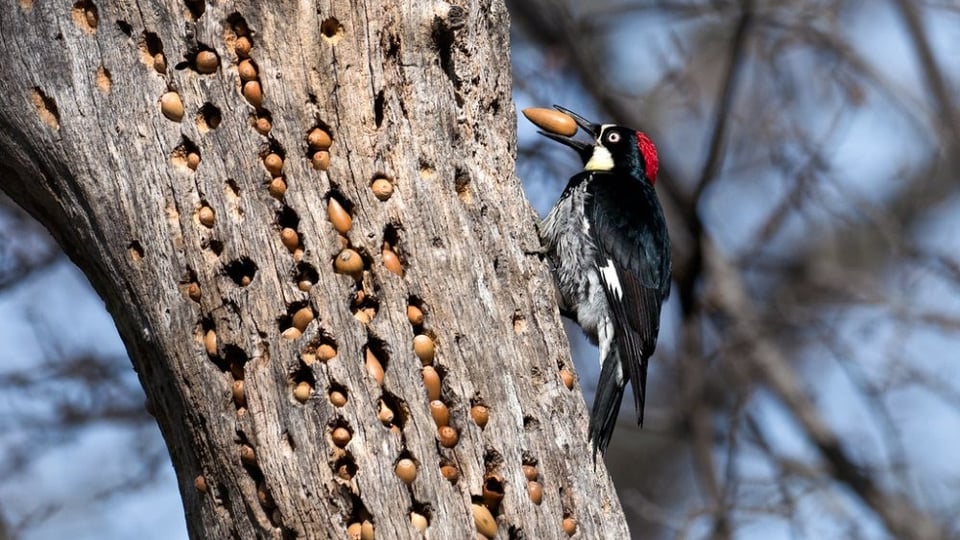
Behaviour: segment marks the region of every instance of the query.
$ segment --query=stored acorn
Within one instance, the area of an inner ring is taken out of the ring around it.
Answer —
[[[560,370],[560,377],[563,383],[566,388],[572,390],[574,385],[574,377],[573,372],[565,368]]]
[[[254,129],[259,133],[264,136],[268,135],[272,128],[272,124],[269,118],[261,116],[257,117],[254,123]]]
[[[338,390],[331,390],[328,395],[328,397],[331,403],[332,404],[337,407],[341,407],[345,405],[347,401],[346,395],[342,392]]]
[[[375,540],[375,531],[373,523],[369,520],[365,519],[361,525],[361,540]]]
[[[413,344],[414,352],[424,365],[432,363],[435,356],[435,345],[432,338],[424,334],[420,334],[414,337]]]
[[[350,215],[335,197],[328,198],[328,218],[335,230],[341,234],[346,235],[352,227],[352,219]]]
[[[354,250],[348,248],[341,251],[337,256],[335,260],[334,267],[337,273],[349,275],[359,279],[362,275],[364,268],[364,264],[360,255]]]
[[[255,465],[257,461],[256,454],[253,448],[246,444],[242,444],[240,450],[240,458],[243,463],[249,465]]]
[[[291,318],[291,325],[303,332],[310,323],[314,320],[315,316],[313,310],[308,306],[304,306],[296,311]]]
[[[414,305],[407,305],[407,316],[409,321],[413,326],[418,327],[423,325],[424,321],[424,314],[422,310],[418,307]]]
[[[452,483],[456,483],[459,478],[459,470],[453,465],[448,463],[441,465],[440,470],[442,476],[446,479]]]
[[[261,108],[263,97],[263,93],[259,80],[251,80],[253,81],[248,81],[243,84],[242,91],[244,97],[251,105],[257,108]]]
[[[543,492],[542,486],[539,482],[535,481],[529,481],[527,486],[528,494],[532,502],[537,505],[541,505]]]
[[[246,401],[244,385],[244,380],[235,380],[232,385],[232,396],[236,406],[239,407],[246,407],[247,402]]]
[[[290,340],[294,340],[300,338],[302,334],[300,330],[296,328],[291,326],[292,327],[287,328],[281,332],[281,337]]]
[[[555,134],[569,137],[575,135],[577,131],[577,125],[574,119],[568,115],[554,109],[538,108],[527,108],[522,111],[525,117],[533,123],[545,131]]]
[[[246,59],[240,62],[237,66],[237,70],[240,77],[244,82],[248,81],[257,80],[258,72],[252,60]]]
[[[271,175],[275,177],[280,175],[282,173],[283,163],[283,158],[278,154],[274,152],[270,152],[263,157],[263,162],[264,166]]]
[[[208,489],[208,486],[204,476],[199,474],[195,479],[194,485],[197,490],[202,493],[207,493]]]
[[[448,407],[441,400],[432,400],[429,404],[429,408],[432,416],[438,428],[449,425],[450,415]]]
[[[375,196],[381,201],[386,201],[391,197],[394,189],[393,183],[389,180],[380,176],[374,180],[371,185],[371,189]]]
[[[433,366],[424,366],[422,369],[422,379],[427,392],[428,399],[432,401],[435,400],[439,400],[441,392],[441,380],[439,375]]]
[[[318,150],[328,150],[332,145],[332,139],[328,132],[320,128],[313,128],[308,134],[308,145],[312,148]]]
[[[437,432],[439,441],[444,448],[452,448],[456,446],[459,440],[459,435],[456,429],[448,425],[440,426]]]
[[[236,39],[234,43],[234,50],[237,55],[241,57],[245,57],[249,55],[252,48],[252,43],[249,37],[245,36],[241,36]]]
[[[176,92],[170,91],[162,95],[160,101],[160,106],[162,114],[171,121],[178,122],[182,120],[184,113],[184,107],[180,97]]]
[[[202,292],[200,287],[197,282],[191,282],[187,288],[187,294],[189,298],[195,302],[199,303],[202,296]]]
[[[341,426],[334,429],[331,434],[331,437],[335,445],[341,448],[345,447],[348,444],[352,437],[348,429]]]
[[[208,206],[204,206],[199,209],[198,214],[198,219],[201,224],[209,228],[213,227],[215,220],[215,213],[212,208]]]
[[[310,384],[305,381],[300,381],[296,386],[293,392],[295,399],[302,403],[307,401],[312,392],[312,388]]]
[[[403,267],[396,253],[385,243],[384,243],[381,254],[384,267],[393,273],[399,276],[403,277]]]
[[[411,524],[421,533],[425,533],[429,525],[427,518],[421,514],[415,512],[411,512],[410,516]]]
[[[367,347],[365,358],[365,367],[368,374],[375,379],[378,385],[383,385],[384,373],[382,365],[379,360],[371,350]]]
[[[562,527],[564,531],[568,536],[572,536],[576,533],[577,527],[576,520],[572,517],[565,517],[562,523]]]
[[[328,343],[323,343],[318,346],[316,351],[317,357],[320,361],[326,362],[336,357],[337,353],[336,348],[332,345]]]
[[[330,155],[328,151],[324,150],[321,150],[314,152],[311,158],[311,162],[314,169],[318,170],[325,171],[329,168],[330,160]]]
[[[489,408],[482,404],[478,404],[471,407],[471,416],[474,421],[481,429],[485,427],[489,419]]]
[[[349,540],[361,540],[362,524],[359,522],[355,522],[348,525],[347,532]]]
[[[158,51],[153,57],[152,61],[153,67],[158,73],[163,74],[166,72],[166,60],[164,54]]]
[[[387,405],[382,399],[379,402],[378,418],[382,424],[389,424],[393,422],[395,415],[393,411]]]
[[[212,328],[205,333],[204,338],[204,344],[206,351],[209,356],[216,356],[218,352],[218,346],[216,333]]]
[[[417,475],[417,467],[413,460],[406,458],[401,458],[395,466],[395,473],[403,482],[409,485],[413,483]]]
[[[219,65],[219,59],[213,51],[203,50],[197,53],[195,60],[196,71],[205,74],[215,73]]]
[[[280,237],[283,244],[288,250],[292,252],[300,246],[300,242],[299,235],[295,229],[286,227],[281,230]]]
[[[472,511],[476,529],[478,532],[488,538],[494,538],[497,533],[497,525],[496,521],[488,508],[480,504],[472,504]]]
[[[187,153],[186,160],[187,167],[192,170],[196,170],[199,166],[201,159],[200,154],[194,151],[192,151]]]
[[[287,190],[287,186],[284,178],[280,177],[274,177],[271,181],[268,186],[268,191],[270,195],[274,197],[279,199],[283,197]]]
[[[529,481],[533,481],[537,480],[539,474],[536,466],[531,464],[523,464],[522,468],[525,478]]]

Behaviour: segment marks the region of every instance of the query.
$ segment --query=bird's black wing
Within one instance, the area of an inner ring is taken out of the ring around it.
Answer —
[[[661,304],[669,293],[671,268],[669,239],[662,210],[652,186],[645,181],[616,174],[596,173],[588,188],[587,216],[598,246],[597,265],[614,321],[615,345],[626,376],[632,381],[638,421],[642,426],[645,397],[647,362],[655,350],[659,328]],[[610,366],[605,376],[609,379],[612,375],[614,366]]]

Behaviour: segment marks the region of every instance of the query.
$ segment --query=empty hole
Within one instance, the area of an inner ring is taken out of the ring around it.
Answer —
[[[98,67],[95,78],[96,86],[101,93],[105,95],[109,93],[112,85],[112,79],[110,71],[102,65]]]
[[[352,296],[350,308],[355,317],[365,322],[370,322],[376,315],[379,310],[379,300],[375,297],[361,290]],[[361,253],[365,263],[365,267],[369,267],[369,263],[366,257]]]
[[[255,275],[257,270],[257,266],[252,260],[247,257],[243,257],[227,264],[224,268],[225,274],[229,276],[234,283],[244,287],[250,284]]]
[[[245,351],[236,345],[228,344],[223,347],[223,357],[228,369],[235,380],[243,380],[245,375],[245,366],[248,362],[249,358]]]
[[[239,197],[241,193],[241,190],[235,179],[227,179],[226,184],[227,188],[233,197]]]
[[[283,205],[281,209],[277,212],[277,216],[276,220],[277,224],[280,228],[290,228],[296,230],[299,224],[299,215],[291,208],[289,206]]]
[[[539,428],[540,424],[539,420],[526,414],[523,418],[523,425],[525,430],[530,431],[535,430]]]
[[[495,449],[487,447],[484,452],[484,463],[485,469],[488,473],[503,464],[503,460],[502,454]],[[499,485],[502,492],[502,484]]]
[[[144,250],[142,244],[137,240],[133,240],[127,246],[131,259],[136,262],[142,259],[144,255]]]
[[[223,242],[215,239],[211,239],[203,243],[205,244],[201,246],[209,250],[215,254],[214,255],[218,257],[222,254],[224,247]]]
[[[50,128],[57,131],[60,127],[59,120],[60,122],[58,108],[54,100],[46,95],[39,87],[34,87],[31,92],[31,96],[32,102],[36,109],[42,121]]]
[[[383,120],[384,104],[385,99],[384,95],[384,91],[382,88],[378,93],[376,97],[374,102],[375,124],[378,129],[381,125]]]
[[[290,374],[290,379],[294,386],[302,382],[306,382],[312,387],[314,387],[316,383],[316,379],[311,369],[306,365],[301,362],[296,370]]]
[[[343,37],[344,29],[342,24],[335,17],[331,17],[324,20],[321,24],[320,31],[325,42],[331,45],[336,44]]]
[[[358,470],[355,460],[350,452],[347,452],[335,461],[332,466],[334,472],[339,479],[346,481],[350,481],[356,474]]]
[[[86,30],[92,32],[97,28],[99,18],[96,6],[89,0],[80,0],[73,5],[72,13],[74,21],[77,25]]]
[[[455,178],[454,180],[456,193],[463,203],[473,203],[473,195],[470,188],[471,178],[469,172],[458,167],[455,172]]]
[[[124,20],[116,20],[116,24],[119,30],[127,36],[130,37],[132,36],[132,26]]]
[[[222,115],[220,109],[211,103],[207,102],[199,110],[197,118],[197,124],[200,131],[203,132],[219,128],[222,119]]]
[[[229,15],[226,20],[232,31],[238,36],[243,36],[249,34],[249,28],[243,16],[236,12]]]
[[[310,263],[299,262],[296,267],[296,272],[294,278],[298,285],[305,282],[309,283],[311,286],[319,281],[319,275],[316,269]]]
[[[185,0],[184,2],[192,20],[197,20],[204,14],[205,10],[205,2],[202,0]]]

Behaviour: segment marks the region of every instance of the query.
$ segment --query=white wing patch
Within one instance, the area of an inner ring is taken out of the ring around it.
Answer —
[[[618,300],[622,300],[623,296],[623,293],[621,285],[614,262],[608,258],[605,265],[598,266],[602,277],[605,284],[608,289],[613,292]]]

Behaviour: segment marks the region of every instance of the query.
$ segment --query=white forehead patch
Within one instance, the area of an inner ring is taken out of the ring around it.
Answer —
[[[614,166],[613,158],[609,151],[598,142],[603,136],[606,129],[615,126],[612,124],[606,124],[601,126],[600,133],[597,138],[597,143],[593,148],[593,154],[584,167],[585,170],[592,171],[608,171],[613,170]]]

